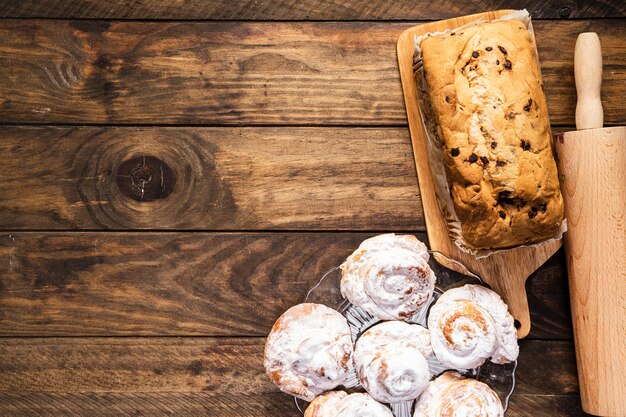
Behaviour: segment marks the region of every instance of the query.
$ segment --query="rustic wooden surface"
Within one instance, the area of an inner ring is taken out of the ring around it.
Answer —
[[[309,287],[328,269],[335,266],[365,238],[383,231],[411,232],[424,239],[425,228],[395,56],[395,40],[402,30],[419,22],[499,8],[528,7],[534,18],[554,131],[572,129],[575,97],[571,61],[576,34],[590,30],[600,32],[605,60],[603,95],[607,124],[625,124],[626,37],[623,1],[507,1],[304,1],[94,0],[0,0],[0,223],[0,416],[118,415],[298,416],[291,398],[274,389],[263,375],[261,351],[268,328],[283,310],[302,299]],[[517,386],[507,416],[583,416],[579,400],[563,251],[559,251],[527,281],[533,330],[522,343]]]
[[[21,127],[0,128],[0,155],[7,155],[0,167],[0,228],[12,230],[136,229],[243,230],[387,230],[405,231],[425,230],[408,128],[291,127],[287,129],[264,127],[245,128],[61,127]],[[560,133],[575,128],[566,126],[552,129]],[[153,177],[153,181],[145,186],[141,181]],[[131,160],[130,172],[123,170]]]
[[[440,19],[477,13],[496,8],[503,9],[528,9],[533,18],[551,19],[574,18],[620,17],[626,16],[626,7],[621,0],[550,0],[538,2],[531,0],[506,0],[495,3],[488,0],[470,0],[461,2],[450,0],[422,1],[410,0],[347,0],[242,0],[238,1],[224,0],[209,1],[199,0],[109,0],[105,2],[98,0],[0,0],[0,17],[29,17],[99,19],[197,19],[224,20],[397,20]]]
[[[11,336],[164,335],[179,336],[262,336],[267,334],[276,318],[289,307],[301,301],[324,273],[342,262],[370,234],[356,233],[46,233],[18,232],[0,237],[0,274],[3,278],[0,290],[0,334]],[[560,252],[532,277],[528,287],[531,310],[536,316],[530,338],[537,339],[571,338],[571,321],[568,313],[567,292],[563,259]],[[426,240],[425,234],[418,234],[421,239]]]
[[[0,122],[20,123],[137,124],[204,124],[405,125],[406,117],[398,73],[395,44],[400,32],[416,23],[346,22],[219,22],[134,22],[34,20],[8,20],[0,25],[0,90]],[[626,53],[623,47],[626,29],[621,19],[537,21],[535,27],[551,122],[558,125],[574,125],[575,93],[572,68],[575,40],[578,33],[593,30],[602,38],[605,70],[602,88],[604,97],[619,97],[626,82]],[[605,100],[605,124],[625,124],[626,120],[622,100]]]
[[[259,338],[103,338],[19,339],[7,338],[0,340],[0,350],[3,360],[0,364],[0,403],[0,411],[24,413],[34,407],[58,411],[67,409],[83,412],[87,409],[99,411],[116,403],[108,413],[114,416],[115,411],[137,409],[149,415],[156,411],[160,414],[172,409],[190,412],[203,409],[211,415],[265,415],[270,416],[293,415],[293,400],[286,395],[278,394],[264,374],[262,363],[263,339]],[[512,399],[510,415],[521,416],[539,404],[551,404],[556,416],[580,415],[580,406],[572,403],[572,394],[578,390],[572,343],[568,341],[533,341],[525,344],[521,351],[516,381],[517,390]],[[578,414],[567,413],[558,409],[568,408]],[[85,390],[92,394],[75,394]]]
[[[16,229],[143,229],[296,230],[380,230],[390,228],[405,230],[425,230],[407,128],[186,128],[6,127],[0,130],[0,155],[9,155],[0,166],[0,227]],[[143,200],[141,181],[152,177],[151,182],[143,186]]]

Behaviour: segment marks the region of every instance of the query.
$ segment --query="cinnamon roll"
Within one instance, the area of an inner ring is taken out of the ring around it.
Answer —
[[[413,417],[504,417],[504,411],[500,400],[495,392],[487,385],[477,380],[464,378],[456,372],[448,371],[433,380],[419,398],[416,403]]]
[[[415,400],[426,387],[430,378],[429,368],[426,358],[432,355],[428,330],[418,324],[410,324],[399,321],[390,321],[375,326],[365,332],[357,341],[354,354],[354,360],[358,378],[364,388],[377,401],[388,403],[396,403]]]
[[[265,345],[265,368],[271,380],[284,392],[309,401],[313,400],[315,396],[345,383],[354,375],[352,356],[353,347],[349,327],[345,318],[338,312],[320,304],[305,303],[294,306],[285,312],[274,325]]]
[[[435,284],[435,276],[428,264],[429,255],[425,245],[412,235],[384,234],[365,240],[359,247],[342,265],[341,294],[353,304],[380,320],[395,320],[414,321],[419,312],[426,306],[433,292]]]
[[[306,410],[304,417],[394,417],[390,409],[377,402],[370,396],[364,393],[356,393],[348,395],[344,392],[336,391],[332,391],[316,397]]]
[[[513,317],[509,313],[506,305],[497,293],[485,287],[478,285],[467,285],[445,292],[431,309],[429,314],[428,323],[432,348],[438,360],[444,365],[450,368],[462,370],[478,367],[490,358],[493,363],[505,363],[514,361],[518,358],[519,351]]]
[[[349,395],[343,391],[329,391],[316,397],[309,405],[304,413],[304,417],[317,417],[334,416],[339,403],[343,399]]]

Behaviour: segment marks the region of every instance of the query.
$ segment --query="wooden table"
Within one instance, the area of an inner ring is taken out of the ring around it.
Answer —
[[[339,264],[364,238],[383,231],[414,233],[424,240],[425,230],[396,61],[395,43],[400,31],[420,21],[439,19],[497,8],[529,8],[534,18],[550,113],[555,131],[572,130],[574,112],[573,49],[577,33],[596,30],[602,38],[605,68],[603,91],[606,125],[626,124],[626,6],[619,0],[468,2],[401,0],[244,0],[240,1],[170,0],[0,0],[0,304],[0,416],[61,415],[109,416],[128,415],[298,416],[292,398],[278,392],[265,377],[262,364],[263,341],[278,314],[299,301],[326,270]],[[522,342],[516,387],[508,416],[583,416],[579,400],[563,252],[559,252],[527,282],[534,329]]]

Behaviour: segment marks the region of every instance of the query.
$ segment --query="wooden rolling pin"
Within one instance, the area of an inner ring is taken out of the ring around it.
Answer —
[[[575,76],[578,99],[576,110],[576,131],[565,133],[558,137],[556,146],[568,227],[565,240],[578,372],[583,408],[587,413],[603,416],[626,416],[626,176],[626,127],[603,128],[603,113],[600,95],[602,64],[600,41],[596,33],[582,33],[577,40],[575,50]]]

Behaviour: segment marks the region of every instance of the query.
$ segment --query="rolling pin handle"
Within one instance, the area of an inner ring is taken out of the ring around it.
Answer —
[[[597,34],[593,32],[588,32],[579,34],[575,47],[575,79],[577,94],[576,119],[576,126],[577,130],[602,128],[603,124],[603,111],[600,94],[602,78],[602,61],[601,46],[599,38]]]

